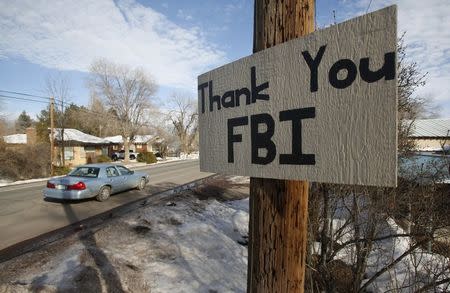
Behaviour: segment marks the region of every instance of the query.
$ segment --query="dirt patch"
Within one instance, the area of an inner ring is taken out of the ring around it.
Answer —
[[[150,232],[151,230],[152,229],[146,226],[138,225],[132,228],[134,231],[135,232],[140,235],[144,235]]]
[[[207,180],[202,184],[193,189],[193,192],[196,197],[201,200],[205,200],[213,198],[219,201],[239,200],[248,197],[249,193],[249,181],[244,179],[245,180],[234,180],[235,177],[223,176],[219,176]]]

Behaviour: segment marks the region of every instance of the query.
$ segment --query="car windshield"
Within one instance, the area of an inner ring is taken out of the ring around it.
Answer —
[[[84,166],[85,167],[78,167],[70,172],[68,175],[68,176],[79,177],[91,177],[95,178],[98,177],[99,172],[99,168],[92,167],[88,167]]]

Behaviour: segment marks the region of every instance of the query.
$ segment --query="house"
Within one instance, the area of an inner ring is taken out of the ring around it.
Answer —
[[[152,135],[135,135],[133,140],[130,142],[129,149],[139,153],[146,152],[159,152],[158,144],[162,143],[159,137]],[[123,139],[121,135],[106,137],[104,139],[111,142],[112,146],[111,148],[112,152],[117,151],[124,149]]]
[[[412,121],[407,121],[410,128],[409,137],[414,140],[416,144],[419,151],[439,151],[446,150],[450,149],[450,118],[443,118],[441,119],[419,119]]]
[[[3,139],[6,144],[13,145],[22,145],[27,144],[27,134],[13,134],[11,135],[3,136]]]
[[[102,155],[110,157],[109,149],[112,144],[110,141],[91,135],[82,132],[76,129],[67,128],[63,130],[57,127],[54,131],[54,164],[60,166],[62,165],[62,153],[64,148],[64,164],[67,166],[72,166],[95,162],[96,158]],[[32,145],[36,143],[37,140],[36,129],[32,127],[26,129],[26,134],[16,134],[4,136],[3,137],[7,149],[18,149],[28,145]],[[49,139],[51,134],[49,128]]]
[[[27,145],[32,145],[36,143],[36,132],[35,128],[31,127],[30,127],[26,129],[26,133],[24,134],[15,134],[3,136],[3,141],[5,142],[7,150],[8,149],[15,149],[23,147]]]
[[[109,149],[112,144],[110,141],[91,135],[87,134],[75,129],[66,128],[64,130],[57,128],[54,133],[55,150],[56,160],[60,166],[62,163],[62,151],[64,148],[64,158],[66,166],[72,166],[94,162],[100,156],[110,156]]]

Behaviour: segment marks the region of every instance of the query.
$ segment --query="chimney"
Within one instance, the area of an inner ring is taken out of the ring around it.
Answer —
[[[28,127],[27,129],[26,127],[27,143],[28,145],[32,145],[36,144],[37,138],[36,129],[33,127]]]

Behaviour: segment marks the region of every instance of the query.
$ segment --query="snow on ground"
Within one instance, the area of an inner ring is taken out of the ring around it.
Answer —
[[[17,185],[31,183],[36,182],[40,182],[45,181],[51,178],[63,177],[61,176],[56,176],[52,177],[45,178],[31,179],[25,180],[13,181],[4,179],[0,179],[0,187],[4,186]]]
[[[208,188],[202,187],[160,200],[120,218],[111,221],[93,231],[83,231],[39,250],[0,264],[0,292],[109,292],[113,291],[142,292],[244,292],[246,288],[247,258],[247,247],[243,246],[248,238],[249,203],[248,196],[248,177],[231,177],[216,179]],[[418,248],[413,254],[404,258],[381,275],[367,288],[369,292],[414,292],[408,285],[417,282],[428,283],[439,272],[446,272],[436,280],[450,277],[449,259]],[[366,281],[382,268],[400,256],[414,244],[406,237],[395,237],[378,242],[369,256]],[[405,232],[389,217],[380,228],[380,236],[400,234]],[[338,254],[337,258],[349,264],[355,261],[355,246],[350,246]],[[335,231],[345,226],[346,214],[343,210],[334,214],[331,228]],[[346,226],[340,241],[347,241],[353,238],[353,231],[350,226]],[[321,247],[316,243],[314,251],[319,252]],[[70,204],[66,204],[65,209],[70,209]],[[445,283],[440,290],[445,292]]]
[[[105,224],[94,232],[84,231],[50,245],[33,253],[29,253],[4,263],[0,264],[0,292],[27,292],[31,291],[56,292],[109,292],[113,291],[142,292],[246,292],[247,254],[247,247],[237,243],[248,236],[248,199],[241,193],[240,200],[224,201],[222,197],[214,197],[213,193],[208,199],[196,196],[195,192],[188,191],[174,197],[164,199]]]
[[[425,284],[433,282],[433,278],[437,277],[435,281],[450,277],[449,259],[436,253],[429,253],[420,247],[408,256],[402,259],[394,266],[378,277],[367,289],[371,292],[385,292],[389,291],[410,292],[415,291]],[[400,257],[414,245],[409,237],[397,237],[381,241],[373,250],[368,259],[368,268],[365,272],[369,278],[371,277],[382,268],[389,264],[394,260]],[[389,218],[386,222],[386,228],[390,230],[391,235],[400,235],[406,233],[393,219]],[[434,292],[439,292],[439,289],[444,290],[440,292],[445,292],[448,283],[436,287]],[[434,273],[444,273],[439,277]],[[416,283],[417,289],[410,286]],[[399,290],[396,288],[404,288],[404,290]]]
[[[3,139],[5,143],[10,144],[26,144],[27,142],[27,135],[25,134],[15,134],[11,135],[3,136]]]
[[[410,237],[386,237],[386,239],[374,242],[373,247],[369,255],[367,262],[367,268],[365,272],[366,279],[363,282],[363,284],[384,268],[393,263],[395,259],[400,259],[397,263],[380,275],[367,287],[367,291],[375,293],[388,292],[414,292],[426,284],[433,282],[434,278],[436,282],[450,277],[450,259],[435,253],[430,253],[420,247],[417,248],[409,255],[403,258],[400,257],[406,252],[415,244]],[[330,222],[334,236],[340,230],[338,242],[343,243],[354,240],[354,230],[352,225],[345,226],[350,215],[348,210],[342,207],[349,206],[349,202],[353,200],[352,195],[341,199],[342,203],[335,212]],[[378,223],[376,237],[382,238],[386,236],[399,235],[405,235],[406,233],[393,219],[388,217],[386,220],[382,220]],[[357,258],[355,245],[348,245],[337,253],[335,258],[344,262],[350,265],[356,263]],[[368,219],[367,213],[360,213],[359,223],[361,231],[365,231]],[[361,196],[357,198],[358,204],[362,211],[367,211],[363,207],[367,204],[364,197]],[[436,287],[434,292],[448,292],[448,282],[444,284]],[[320,254],[321,242],[315,242],[312,247],[314,254]]]
[[[237,184],[249,184],[250,182],[250,177],[240,176],[230,176],[229,180],[234,183]]]

